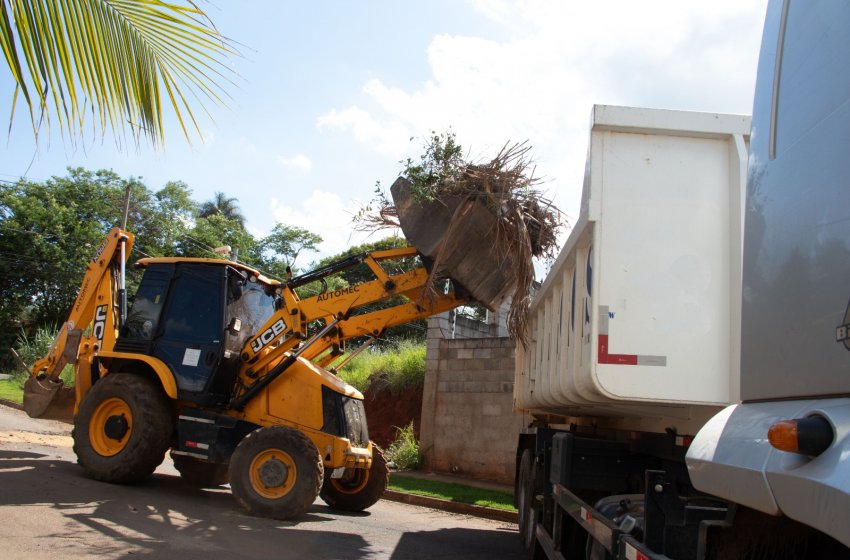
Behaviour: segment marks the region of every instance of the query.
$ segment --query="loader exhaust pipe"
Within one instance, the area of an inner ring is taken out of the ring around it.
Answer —
[[[119,331],[124,325],[127,314],[126,274],[126,237],[122,237],[120,244],[120,266],[118,296],[119,305],[118,316],[118,322]],[[129,206],[131,190],[130,186],[128,185],[125,192],[121,229],[122,232],[126,231],[129,211]]]

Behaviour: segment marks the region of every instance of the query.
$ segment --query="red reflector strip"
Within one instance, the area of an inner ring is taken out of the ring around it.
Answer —
[[[580,510],[581,516],[584,521],[588,523],[592,523],[593,522],[593,518],[591,513],[584,508],[582,507]]]
[[[608,335],[599,334],[598,339],[598,363],[603,364],[636,365],[637,365],[637,355],[613,354],[609,354],[608,349],[609,348]]]
[[[649,557],[642,553],[638,551],[628,543],[625,543],[625,555],[628,560],[649,560]]]
[[[198,447],[198,443],[196,442],[189,441],[185,441],[184,444],[187,447],[192,448],[196,448]]]

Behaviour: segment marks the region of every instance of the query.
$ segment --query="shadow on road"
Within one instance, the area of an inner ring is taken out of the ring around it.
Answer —
[[[391,558],[395,560],[413,559],[522,558],[516,531],[458,528],[406,532],[393,517],[379,522],[368,513],[343,514],[315,504],[299,522],[284,522],[254,517],[238,510],[228,489],[200,490],[184,484],[179,477],[157,474],[137,485],[119,486],[86,479],[76,464],[56,454],[0,449],[0,506],[30,507],[38,522],[25,523],[21,530],[30,541],[50,543],[50,555],[38,557],[59,558],[84,555],[93,558],[113,558],[130,554],[135,558],[175,558],[183,560],[220,558],[329,559]],[[423,521],[428,513],[416,513]]]
[[[42,535],[48,539],[84,539],[80,524],[107,538],[104,546],[84,549],[89,556],[115,557],[117,553],[131,548],[133,557],[196,559],[209,560],[210,556],[236,558],[362,558],[372,556],[369,545],[360,535],[340,532],[296,528],[303,524],[333,521],[322,513],[325,508],[313,506],[307,516],[297,523],[258,518],[236,511],[233,499],[228,490],[198,490],[183,484],[180,478],[158,474],[141,483],[130,486],[118,486],[88,480],[76,464],[36,453],[0,450],[0,505],[42,505],[46,503],[66,520],[46,526]]]
[[[498,559],[503,558],[523,558],[522,549],[515,531],[497,531],[461,528],[451,528],[431,531],[405,532],[390,557],[393,560],[413,560],[417,559],[454,558],[461,559],[477,557]],[[453,546],[450,554],[441,554],[439,543],[451,542]]]

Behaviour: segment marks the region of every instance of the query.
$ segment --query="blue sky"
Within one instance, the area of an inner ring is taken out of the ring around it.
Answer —
[[[24,175],[36,181],[63,174],[68,166],[112,169],[123,176],[139,176],[154,191],[170,180],[186,181],[198,201],[208,200],[216,190],[238,198],[250,231],[263,236],[278,222],[305,227],[325,237],[321,255],[307,255],[307,259],[336,253],[364,239],[351,231],[350,214],[370,198],[376,181],[390,185],[400,170],[399,160],[421,153],[422,139],[432,130],[452,129],[472,159],[491,158],[504,143],[528,140],[547,193],[574,222],[578,212],[591,106],[596,103],[749,114],[766,0],[716,0],[710,3],[675,0],[526,0],[332,1],[219,0],[203,5],[222,33],[241,44],[242,58],[231,59],[238,76],[227,107],[209,106],[214,120],[201,118],[204,140],[188,145],[173,120],[168,119],[165,151],[155,152],[148,146],[118,150],[112,141],[92,138],[74,150],[56,135],[36,146],[23,112],[18,111],[10,137],[0,145],[0,180],[14,180]],[[7,115],[13,86],[5,67],[0,67],[0,106]]]

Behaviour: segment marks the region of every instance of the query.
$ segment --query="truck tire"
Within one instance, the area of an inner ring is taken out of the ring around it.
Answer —
[[[216,463],[203,461],[190,457],[179,455],[175,455],[172,450],[171,455],[175,468],[186,483],[197,488],[208,488],[221,486],[229,482],[229,465],[225,463]]]
[[[326,475],[320,494],[321,499],[330,507],[338,510],[355,512],[364,510],[372,506],[380,499],[387,487],[389,476],[389,470],[382,450],[373,443],[372,448],[372,464],[370,469],[347,469],[341,478],[336,479]]]
[[[113,373],[97,381],[82,400],[75,418],[73,431],[74,451],[87,476],[97,480],[114,483],[131,483],[139,481],[150,475],[163,460],[165,453],[170,446],[174,425],[172,410],[168,399],[160,387],[152,381],[138,375],[122,373]]]
[[[255,515],[277,519],[292,519],[303,515],[318,495],[323,480],[323,464],[318,451],[310,439],[296,429],[280,426],[271,426],[257,429],[246,436],[235,449],[230,464],[231,487],[233,495],[241,506]]]
[[[517,502],[519,530],[521,541],[528,550],[534,543],[534,512],[533,508],[534,492],[534,474],[533,454],[531,450],[525,449],[521,456],[517,489],[518,489]]]

